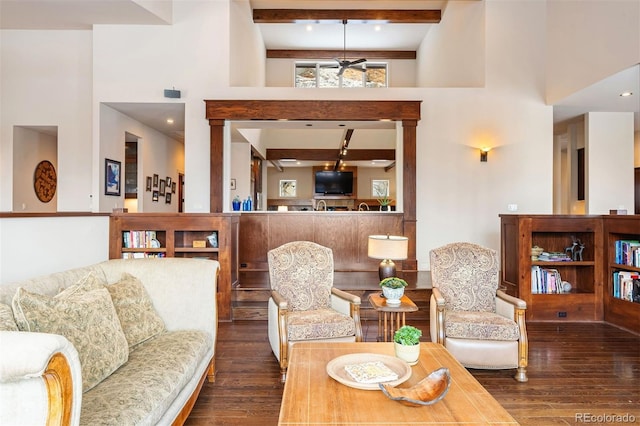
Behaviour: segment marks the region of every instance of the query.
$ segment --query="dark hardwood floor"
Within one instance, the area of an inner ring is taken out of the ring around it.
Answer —
[[[529,347],[528,383],[518,383],[512,378],[513,370],[470,370],[473,375],[505,408],[521,425],[559,425],[640,423],[640,337],[612,326],[600,323],[528,323]],[[230,323],[220,323],[217,347],[217,369],[216,382],[205,384],[186,425],[253,425],[268,426],[277,424],[283,386],[279,382],[279,367],[267,341],[267,321],[237,321]],[[377,321],[363,321],[363,329],[367,341],[375,341],[377,334]],[[411,322],[423,330],[424,340],[428,340],[429,331],[428,322]]]

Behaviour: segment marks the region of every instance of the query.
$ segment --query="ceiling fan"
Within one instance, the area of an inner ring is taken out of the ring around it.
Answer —
[[[341,61],[338,57],[333,59],[337,62],[337,66],[331,66],[334,67],[338,67],[340,68],[337,75],[340,76],[344,73],[346,69],[351,68],[364,72],[367,70],[362,67],[356,67],[356,65],[366,62],[366,58],[362,58],[352,61],[346,60],[346,29],[347,19],[342,20],[343,28],[343,57]]]

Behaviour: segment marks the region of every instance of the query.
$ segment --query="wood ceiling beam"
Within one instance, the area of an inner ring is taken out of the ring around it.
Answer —
[[[274,49],[268,49],[266,52],[266,58],[289,59],[326,59],[343,58],[345,55],[347,59],[365,57],[369,60],[373,60],[377,59],[384,60],[416,60],[416,51],[373,50],[296,50]]]
[[[267,149],[267,160],[272,162],[284,159],[294,159],[300,161],[335,161],[338,155],[337,149]],[[347,155],[344,158],[345,161],[361,161],[384,160],[395,160],[395,149],[348,149]]]
[[[386,23],[401,24],[414,23],[439,23],[441,20],[441,10],[399,10],[351,9],[259,9],[253,9],[253,19],[254,23],[297,23],[300,21],[340,21],[344,20],[369,21],[383,21]]]

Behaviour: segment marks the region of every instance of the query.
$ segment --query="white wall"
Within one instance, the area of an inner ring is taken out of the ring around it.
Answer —
[[[442,14],[442,19],[440,23],[432,27],[417,51],[417,65],[418,73],[416,82],[419,87],[483,87],[485,77],[485,54],[486,50],[485,39],[485,3],[473,0],[459,0],[448,2],[446,7]]]
[[[14,130],[13,159],[14,170],[13,181],[13,210],[19,212],[55,212],[57,208],[57,189],[52,199],[47,202],[40,201],[35,193],[34,184],[34,172],[37,165],[44,160],[51,162],[57,173],[57,136],[32,129],[16,126]]]
[[[36,31],[0,30],[0,85],[2,92],[0,98],[0,188],[0,211],[12,211],[13,194],[13,126],[58,126],[58,160],[57,164],[58,182],[58,211],[86,211],[90,210],[89,197],[95,170],[91,161],[92,137],[91,132],[92,56],[91,49],[92,31]]]
[[[231,55],[229,63],[230,77],[229,86],[245,86],[260,87],[265,85],[265,72],[266,50],[260,33],[257,26],[253,24],[251,5],[248,0],[232,0],[230,4],[230,51],[238,54]]]
[[[586,146],[585,153],[586,179],[588,183],[588,189],[585,193],[588,214],[608,214],[610,209],[625,209],[632,214],[634,207],[634,181],[633,158],[634,154],[633,137],[633,113],[629,112],[620,113],[592,112],[586,115]]]
[[[546,65],[547,69],[546,98],[548,103],[552,104],[581,89],[589,86],[611,75],[640,63],[640,1],[604,0],[581,2],[558,0],[548,0],[546,4],[547,14],[546,30],[547,58]]]
[[[109,235],[109,216],[64,216],[55,217],[0,218],[0,285],[42,275],[97,263],[108,259]]]

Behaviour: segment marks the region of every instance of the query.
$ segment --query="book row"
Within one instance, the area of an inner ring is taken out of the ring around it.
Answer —
[[[531,294],[555,294],[568,293],[572,286],[567,282],[563,282],[560,273],[557,269],[545,268],[538,266],[532,266],[531,271]]]
[[[640,267],[640,241],[636,240],[616,240],[615,243],[615,264],[634,266],[635,267]]]
[[[131,231],[123,231],[123,248],[159,248],[160,244],[156,237],[156,231],[145,230],[143,231],[129,230]]]
[[[122,253],[122,258],[125,259],[151,258],[161,258],[166,257],[166,254],[161,252],[159,253],[134,252],[124,252],[126,253]]]
[[[640,303],[640,273],[627,271],[615,271],[613,274],[613,297],[616,298],[633,302]]]

